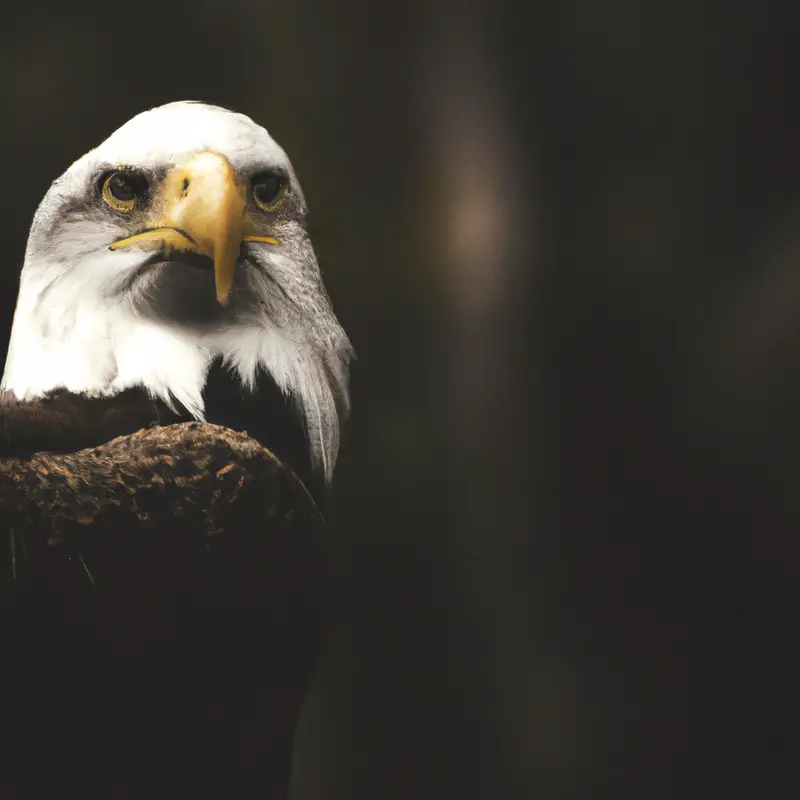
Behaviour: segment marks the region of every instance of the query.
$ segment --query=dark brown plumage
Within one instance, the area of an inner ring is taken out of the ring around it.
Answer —
[[[158,797],[284,797],[288,777],[293,729],[321,644],[327,595],[322,536],[323,520],[302,484],[269,450],[247,435],[214,425],[183,423],[144,429],[83,451],[0,459],[0,560],[2,595],[0,626],[3,644],[0,702],[7,738],[2,764],[7,796]],[[0,456],[14,449],[7,425]],[[124,425],[145,424],[127,416]],[[62,398],[67,417],[72,399]]]

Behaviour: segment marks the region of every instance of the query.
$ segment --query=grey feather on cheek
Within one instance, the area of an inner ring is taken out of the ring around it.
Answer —
[[[332,469],[339,443],[339,421],[349,412],[348,371],[353,352],[351,345],[334,314],[328,295],[322,282],[314,251],[304,230],[297,230],[290,236],[287,225],[280,240],[287,243],[280,251],[259,251],[248,257],[255,268],[246,271],[253,293],[261,301],[256,312],[259,326],[273,326],[295,354],[296,366],[287,376],[285,387],[293,397],[306,422],[312,452],[324,467]]]

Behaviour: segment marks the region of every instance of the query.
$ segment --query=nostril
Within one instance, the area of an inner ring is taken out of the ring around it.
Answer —
[[[184,197],[187,195],[190,183],[189,179],[185,177],[183,180],[181,190],[181,196]]]

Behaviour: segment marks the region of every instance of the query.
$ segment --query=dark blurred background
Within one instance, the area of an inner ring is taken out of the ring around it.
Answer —
[[[532,5],[476,0],[229,2],[47,3],[14,4],[0,33],[2,124],[0,350],[5,351],[28,224],[50,181],[133,114],[172,99],[200,99],[241,110],[266,126],[292,157],[312,208],[312,234],[334,304],[360,355],[353,372],[353,406],[336,477],[337,527],[330,539],[336,591],[330,640],[298,734],[294,799],[800,797],[789,744],[794,737],[800,510],[800,118],[796,91],[800,51],[791,4],[772,1],[560,0]]]

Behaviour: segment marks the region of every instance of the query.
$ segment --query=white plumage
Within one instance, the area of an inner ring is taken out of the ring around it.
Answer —
[[[331,308],[305,227],[305,200],[287,156],[264,129],[245,116],[205,104],[180,102],[163,106],[136,116],[75,163],[53,184],[37,211],[30,231],[2,386],[21,399],[36,398],[62,386],[73,392],[108,395],[139,385],[168,403],[179,402],[196,418],[203,420],[203,389],[211,360],[222,355],[245,386],[252,386],[259,368],[269,372],[278,386],[293,397],[306,424],[314,463],[330,477],[335,462],[339,437],[339,415],[348,405],[347,374],[352,349]],[[203,150],[223,155],[242,181],[256,170],[279,169],[290,178],[291,213],[265,222],[281,233],[278,247],[252,247],[245,252],[247,265],[236,291],[249,302],[224,323],[212,322],[188,325],[143,311],[154,285],[147,276],[130,286],[134,274],[152,254],[136,250],[109,250],[110,243],[132,234],[131,220],[105,209],[97,199],[97,175],[110,166],[124,165],[161,174]]]

